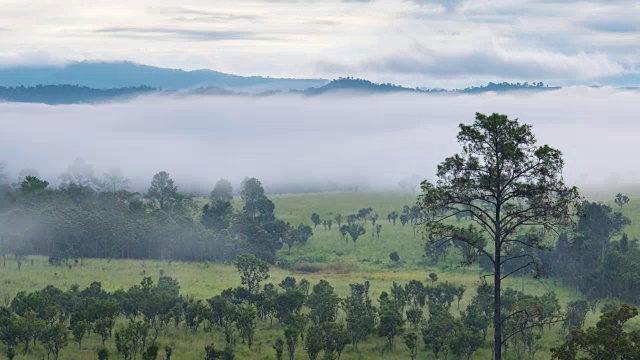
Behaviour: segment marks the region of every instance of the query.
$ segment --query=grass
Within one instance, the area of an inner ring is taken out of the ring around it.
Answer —
[[[347,295],[349,283],[371,281],[371,296],[376,299],[382,291],[388,291],[392,282],[405,283],[414,278],[428,283],[427,273],[437,272],[439,280],[466,285],[467,291],[461,305],[462,310],[472,296],[480,278],[478,267],[462,268],[457,265],[456,255],[451,255],[447,261],[434,267],[427,266],[423,255],[423,241],[418,233],[414,238],[411,226],[392,225],[385,220],[387,213],[394,210],[399,212],[404,204],[414,204],[415,195],[403,193],[350,193],[335,194],[281,195],[272,197],[278,217],[295,224],[302,222],[311,226],[310,214],[316,212],[324,219],[332,218],[339,213],[344,217],[364,207],[372,207],[380,216],[379,222],[383,227],[380,240],[370,238],[371,223],[367,225],[367,233],[359,239],[354,248],[353,243],[341,240],[336,225],[330,232],[319,225],[314,231],[314,237],[304,246],[295,245],[291,251],[285,248],[278,253],[278,259],[293,265],[289,270],[272,267],[269,282],[278,283],[286,276],[305,277],[313,284],[322,279],[329,281],[341,297]],[[162,273],[180,281],[182,294],[204,299],[214,296],[226,288],[238,286],[240,282],[236,269],[231,265],[208,263],[193,263],[158,261],[83,259],[70,268],[50,266],[44,257],[30,257],[19,272],[14,260],[7,259],[6,267],[0,267],[0,301],[8,302],[20,291],[33,291],[52,284],[63,289],[78,283],[83,289],[93,281],[100,281],[105,289],[111,291],[138,284],[145,275],[156,279]],[[213,342],[222,348],[224,335],[218,331],[185,335],[183,330],[170,328],[159,337],[160,346],[172,345],[174,349],[173,359],[201,359],[204,355],[204,346]],[[283,335],[281,326],[261,322],[258,326],[255,345],[251,351],[240,343],[236,349],[236,359],[275,359],[272,347],[275,337]],[[399,340],[392,351],[384,350],[385,338],[369,337],[357,353],[348,346],[341,359],[408,359],[408,354]],[[555,290],[563,305],[581,297],[576,291],[562,286],[551,279],[540,280],[509,278],[504,285],[536,295]],[[95,359],[95,354],[100,345],[98,338],[92,335],[83,342],[82,349],[72,342],[61,353],[61,359]],[[556,325],[550,331],[546,331],[541,342],[544,348],[536,356],[541,359],[550,357],[548,349],[561,341],[560,326]],[[633,199],[621,211],[633,220],[640,220],[640,202],[636,203],[634,193],[625,192]],[[39,343],[30,355],[19,354],[15,359],[40,359],[47,355]],[[613,194],[589,193],[589,197],[612,204]],[[640,221],[626,229],[631,238],[640,237]],[[474,355],[473,359],[490,359],[488,344]],[[389,252],[398,251],[402,263],[394,267],[389,259]],[[595,324],[599,315],[588,313],[587,326]],[[112,359],[117,358],[113,341],[109,341],[108,346]],[[306,354],[299,345],[295,359],[307,359]],[[418,358],[432,358],[431,354],[422,348]],[[453,313],[459,312],[454,304]],[[636,320],[632,326],[640,326]]]

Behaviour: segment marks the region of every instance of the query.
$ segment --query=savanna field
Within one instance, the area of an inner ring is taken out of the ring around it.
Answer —
[[[455,302],[451,307],[452,314],[457,317],[466,307],[473,295],[483,273],[477,265],[460,267],[460,256],[456,249],[443,261],[432,267],[424,256],[424,242],[419,231],[415,233],[410,223],[403,227],[399,221],[394,225],[387,220],[387,214],[393,211],[401,212],[403,204],[414,205],[417,193],[382,192],[377,193],[353,193],[282,195],[269,196],[275,204],[275,216],[293,224],[304,223],[313,227],[310,217],[312,213],[317,213],[321,219],[333,219],[337,214],[348,215],[368,206],[381,216],[377,223],[382,225],[379,238],[373,235],[371,222],[365,224],[367,232],[359,238],[355,246],[349,238],[343,240],[336,224],[330,231],[321,224],[313,228],[314,236],[303,245],[297,243],[290,249],[285,245],[277,254],[277,262],[281,267],[270,265],[269,278],[262,283],[278,284],[288,276],[308,280],[312,286],[322,280],[328,281],[341,299],[349,294],[349,284],[370,281],[370,296],[375,306],[382,291],[388,292],[394,282],[403,285],[412,280],[419,280],[426,284],[434,283],[428,274],[435,273],[437,277],[436,283],[447,282],[465,287],[466,291],[459,304]],[[76,283],[82,290],[95,281],[101,282],[103,289],[110,292],[140,284],[143,277],[151,277],[155,282],[162,275],[171,277],[179,282],[181,295],[203,300],[208,299],[228,288],[240,286],[240,276],[234,265],[206,262],[186,262],[151,260],[115,260],[84,258],[71,262],[69,266],[51,266],[46,257],[30,256],[25,259],[19,272],[15,259],[8,257],[0,270],[0,299],[8,306],[19,291],[31,292],[52,285],[64,290]],[[225,336],[221,329],[214,327],[208,332],[201,328],[195,333],[181,326],[177,328],[171,323],[160,331],[157,341],[160,351],[159,358],[164,358],[164,347],[168,345],[173,348],[172,359],[203,359],[205,346],[214,343],[218,349],[224,348]],[[250,349],[238,339],[235,351],[235,359],[275,359],[274,343],[276,338],[282,337],[284,325],[264,319],[258,321],[253,345]],[[411,359],[400,335],[392,348],[387,347],[387,338],[370,335],[358,347],[357,352],[349,343],[341,355],[341,359]],[[502,285],[528,294],[539,296],[550,291],[556,293],[563,308],[569,302],[583,297],[575,288],[564,286],[556,279],[535,279],[512,276]],[[61,350],[59,359],[97,359],[96,351],[102,347],[99,337],[93,333],[84,337],[80,347],[70,336],[68,346]],[[559,323],[545,328],[538,343],[539,349],[535,354],[536,359],[550,359],[549,349],[560,344],[567,333]],[[620,210],[633,222],[625,227],[625,231],[631,239],[640,237],[640,206],[634,189],[626,189],[631,201]],[[612,201],[616,192],[599,189],[583,193],[589,200],[602,202],[618,208]],[[47,357],[47,352],[39,342],[30,349],[30,354],[23,354],[19,345],[15,359],[39,359]],[[492,357],[488,340],[471,358],[476,359],[488,359]],[[417,359],[434,359],[434,354],[419,344]],[[587,314],[585,327],[594,325],[600,314],[599,310]],[[106,343],[111,359],[120,358],[113,340]],[[308,359],[307,354],[299,342],[294,359]],[[640,328],[640,323],[634,319],[627,324],[631,328]],[[400,261],[392,262],[389,255],[396,251]],[[127,321],[120,315],[116,328]],[[515,358],[514,352],[507,351],[506,358]],[[339,322],[345,318],[341,310],[337,318]],[[405,332],[413,331],[409,324],[405,324]],[[241,207],[240,200],[236,198],[234,206]],[[468,221],[462,220],[461,225],[468,225]],[[598,308],[608,302],[600,301]],[[6,348],[0,344],[3,355]]]

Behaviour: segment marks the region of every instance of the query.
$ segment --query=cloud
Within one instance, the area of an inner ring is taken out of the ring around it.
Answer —
[[[96,33],[118,34],[124,36],[138,37],[141,36],[156,36],[172,35],[179,38],[200,41],[214,41],[237,40],[268,40],[272,39],[256,33],[248,31],[209,30],[197,30],[177,28],[147,28],[125,27],[109,27],[95,30]]]
[[[447,11],[452,11],[459,7],[460,6],[466,1],[464,0],[407,0],[420,5],[436,5],[444,7]]]
[[[458,123],[472,123],[475,112],[498,112],[532,125],[541,143],[548,143],[565,153],[567,179],[573,182],[587,181],[604,184],[612,173],[625,174],[617,179],[621,182],[640,182],[640,178],[628,171],[640,167],[640,158],[621,154],[635,154],[640,125],[635,119],[640,92],[585,88],[571,88],[557,91],[530,95],[429,96],[425,95],[396,95],[351,97],[347,95],[308,98],[293,96],[280,96],[261,98],[237,98],[215,97],[189,98],[156,97],[142,98],[126,103],[95,105],[48,106],[29,104],[1,104],[0,154],[14,174],[24,167],[36,168],[46,179],[55,182],[59,174],[78,156],[95,165],[97,174],[114,167],[121,168],[140,187],[147,186],[153,174],[162,170],[170,172],[181,189],[197,188],[208,191],[219,177],[227,177],[237,183],[245,176],[257,176],[268,186],[292,182],[323,183],[331,181],[347,184],[355,182],[379,188],[394,189],[399,179],[414,174],[432,178],[438,162],[460,150],[455,138]]]
[[[437,78],[476,77],[506,79],[540,79],[544,80],[555,79],[590,78],[622,74],[626,71],[622,65],[610,59],[605,55],[580,53],[573,55],[567,55],[543,51],[509,52],[495,47],[480,49],[458,53],[444,53],[429,49],[424,49],[411,53],[394,54],[376,59],[365,60],[353,66],[330,63],[323,63],[319,65],[329,71],[338,72],[343,71],[352,72],[413,74]]]
[[[628,20],[617,18],[619,19],[606,19],[598,18],[600,19],[595,19],[587,20],[580,23],[585,27],[589,29],[598,31],[614,33],[640,33],[640,24],[637,19],[628,19]]]

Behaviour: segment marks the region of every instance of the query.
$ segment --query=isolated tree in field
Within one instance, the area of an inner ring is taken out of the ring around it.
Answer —
[[[322,222],[320,217],[317,213],[313,213],[310,218],[314,225],[314,227],[317,227]]]
[[[247,286],[248,294],[248,300],[250,304],[253,304],[253,300],[260,289],[260,283],[269,278],[269,268],[267,263],[252,254],[244,254],[237,258],[234,263],[241,277],[242,284]]]
[[[162,171],[154,175],[150,188],[148,189],[147,196],[151,199],[158,202],[161,210],[166,210],[169,208],[171,201],[175,199],[177,195],[177,186],[174,185],[174,181],[170,177],[169,173]]]
[[[375,232],[378,240],[380,240],[380,235],[382,227],[382,224],[377,224],[375,228]]]
[[[362,225],[358,224],[351,224],[348,228],[348,232],[353,242],[355,249],[356,243],[356,242],[360,236],[365,234],[366,233],[366,229]]]
[[[410,218],[408,214],[403,214],[399,216],[400,221],[402,226],[404,226],[409,222]]]
[[[210,196],[211,200],[218,201],[228,202],[232,202],[233,198],[233,188],[229,180],[225,179],[221,179],[216,182]]]
[[[388,214],[387,218],[389,222],[390,222],[394,225],[395,225],[397,220],[399,216],[399,215],[396,211],[392,211],[392,212]]]
[[[347,243],[348,242],[348,238],[347,240],[346,237],[349,232],[349,226],[347,225],[344,225],[340,226],[339,230],[341,234],[341,239],[346,239]]]
[[[422,220],[426,239],[430,242],[438,243],[444,241],[465,242],[475,249],[464,262],[472,262],[480,254],[486,256],[493,266],[494,290],[494,352],[496,360],[502,360],[502,325],[504,317],[501,300],[501,282],[512,273],[502,273],[504,264],[515,259],[508,252],[516,243],[533,248],[542,248],[545,231],[572,225],[571,212],[578,198],[577,188],[566,187],[562,176],[563,162],[561,152],[546,145],[538,147],[530,126],[508,119],[506,115],[493,114],[489,116],[477,113],[475,122],[470,125],[461,124],[457,138],[462,147],[462,152],[446,159],[438,166],[437,173],[438,180],[434,185],[426,180],[421,184],[422,192],[418,201],[424,215]],[[462,211],[468,211],[480,230],[476,233],[475,226],[464,230],[451,224],[446,221]],[[486,240],[484,236],[490,237],[493,246],[490,250],[485,248]],[[536,266],[536,259],[532,256],[525,266]],[[528,231],[523,234],[525,227]]]
[[[613,201],[621,208],[630,201],[629,197],[620,193],[617,193]]]
[[[349,227],[352,223],[353,224],[358,220],[358,216],[355,214],[351,214],[346,216],[346,222]]]

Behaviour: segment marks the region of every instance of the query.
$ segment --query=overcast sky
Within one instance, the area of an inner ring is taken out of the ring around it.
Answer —
[[[0,0],[0,65],[61,63],[82,60],[129,60],[152,65],[188,69],[207,68],[244,75],[256,74],[283,77],[314,77],[359,76],[382,82],[393,82],[413,86],[455,87],[492,81],[542,81],[554,84],[597,83],[603,79],[640,77],[640,2],[636,0],[477,0],[187,0],[33,0]]]

